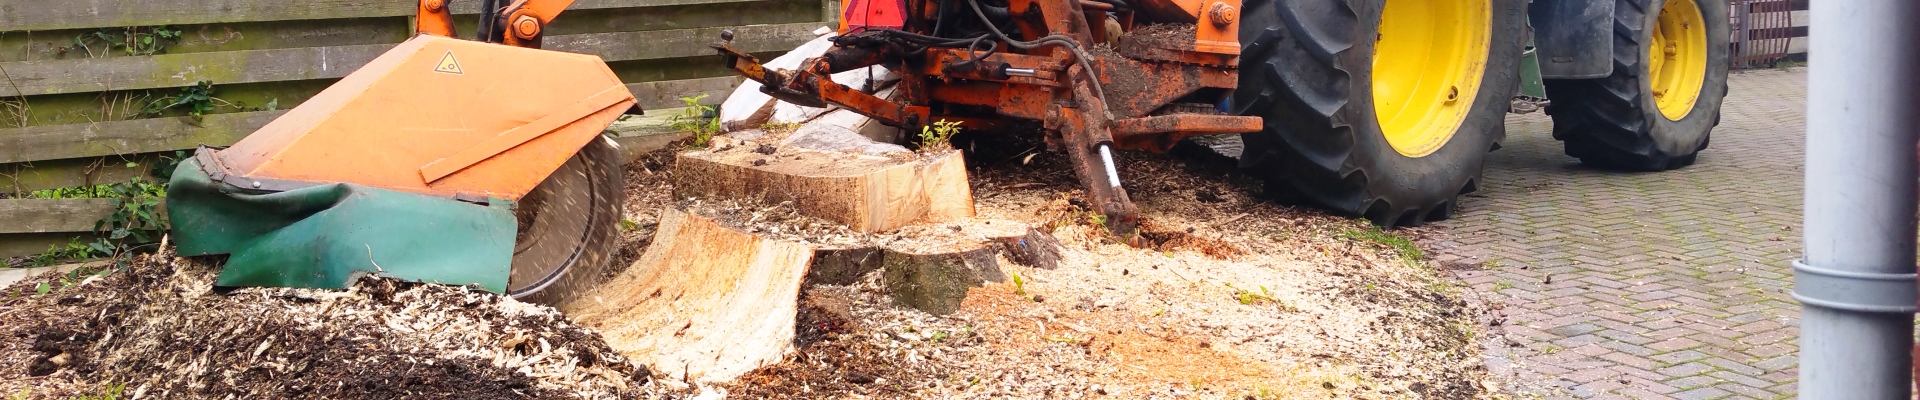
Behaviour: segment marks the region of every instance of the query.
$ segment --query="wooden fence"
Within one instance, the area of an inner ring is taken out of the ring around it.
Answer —
[[[25,199],[34,190],[123,182],[145,176],[159,157],[203,144],[224,145],[241,138],[410,36],[415,3],[407,0],[0,0],[0,115],[0,257],[34,254],[93,230],[95,221],[112,212],[110,199]],[[815,37],[810,32],[833,23],[832,0],[579,0],[546,31],[545,48],[601,55],[648,109],[678,107],[682,96],[713,94],[712,103],[738,82],[707,49],[723,29],[734,29],[736,48],[772,56]],[[180,108],[151,112],[198,82],[211,82],[215,108],[201,117],[182,116]],[[471,35],[477,24],[478,0],[454,1],[457,31]]]

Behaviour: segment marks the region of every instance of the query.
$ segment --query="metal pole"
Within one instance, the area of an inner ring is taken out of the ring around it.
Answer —
[[[1914,314],[1917,300],[1915,275],[1916,203],[1916,117],[1919,95],[1915,22],[1920,20],[1920,2],[1905,0],[1839,1],[1811,2],[1808,100],[1804,259],[1795,263],[1794,298],[1802,302],[1799,395],[1806,399],[1909,399],[1910,395]]]

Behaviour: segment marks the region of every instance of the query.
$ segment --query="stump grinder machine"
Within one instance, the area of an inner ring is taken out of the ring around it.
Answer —
[[[1040,121],[1049,146],[1069,155],[1090,203],[1122,237],[1138,222],[1115,166],[1118,149],[1166,150],[1186,137],[1237,133],[1241,147],[1224,146],[1248,174],[1265,180],[1270,194],[1393,227],[1449,218],[1459,195],[1476,189],[1486,157],[1505,138],[1504,115],[1546,109],[1568,154],[1592,166],[1656,172],[1692,164],[1719,119],[1730,51],[1727,2],[1719,0],[845,0],[836,47],[792,70],[772,70],[724,43],[716,48],[738,74],[762,83],[763,94],[803,106],[835,105],[910,130],[940,120],[962,121],[965,128],[986,130],[1018,121]],[[849,89],[827,78],[835,72],[880,65],[902,78],[891,101]]]
[[[1128,149],[1166,151],[1190,137],[1240,133],[1239,165],[1266,182],[1272,193],[1392,227],[1448,218],[1459,195],[1476,189],[1486,156],[1505,138],[1504,115],[1545,108],[1568,155],[1601,167],[1659,172],[1692,164],[1719,119],[1730,53],[1728,6],[1722,0],[843,0],[835,46],[793,70],[771,69],[731,46],[731,32],[713,46],[730,69],[756,82],[769,97],[808,107],[838,106],[903,129],[956,120],[969,130],[1041,130],[1049,146],[1068,155],[1089,202],[1114,232],[1127,238],[1139,220],[1115,165]],[[542,31],[572,0],[484,0],[476,41],[455,39],[446,0],[420,0],[417,35],[231,147],[203,149],[178,168],[167,200],[181,255],[230,254],[220,285],[342,287],[364,274],[480,287],[521,297],[556,298],[599,275],[610,253],[623,192],[616,150],[599,132],[636,103],[618,78],[595,56],[540,50]],[[881,65],[901,78],[889,99],[856,90],[830,80],[833,73]]]
[[[344,287],[363,274],[478,287],[523,298],[558,298],[598,276],[611,254],[624,186],[617,149],[601,133],[622,114],[640,112],[623,82],[597,56],[540,50],[542,31],[572,0],[484,0],[476,41],[456,39],[447,0],[420,0],[415,36],[228,148],[202,148],[176,170],[167,199],[180,255],[230,254],[217,281],[222,286]]]

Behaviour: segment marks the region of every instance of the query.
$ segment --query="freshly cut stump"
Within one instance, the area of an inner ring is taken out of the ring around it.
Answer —
[[[942,222],[973,216],[973,202],[962,157],[959,152],[920,157],[885,157],[785,148],[764,153],[759,149],[774,147],[745,144],[682,152],[676,163],[675,194],[677,198],[728,199],[774,204],[790,201],[805,215],[845,225],[858,232],[882,232],[895,230],[920,221]]]
[[[562,308],[578,323],[600,330],[611,347],[673,376],[685,376],[698,383],[728,381],[758,367],[779,362],[791,347],[794,336],[798,296],[813,255],[813,248],[799,243],[768,239],[726,227],[709,218],[674,209],[662,211],[658,233],[652,245],[626,272]]]

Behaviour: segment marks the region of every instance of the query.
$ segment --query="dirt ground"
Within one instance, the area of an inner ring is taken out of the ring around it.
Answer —
[[[1474,310],[1459,298],[1459,290],[1426,263],[1406,240],[1384,235],[1359,222],[1276,205],[1258,198],[1257,185],[1233,175],[1216,159],[1126,154],[1121,171],[1143,213],[1143,234],[1153,248],[1130,248],[1098,226],[1098,217],[1071,194],[1078,186],[1060,155],[986,150],[969,160],[980,218],[1026,222],[1049,229],[1068,248],[1062,267],[1049,271],[1002,262],[1017,279],[971,291],[960,313],[938,317],[893,306],[874,276],[854,285],[808,287],[802,303],[799,350],[784,363],[758,371],[725,388],[733,395],[757,398],[1494,398],[1475,344]]]
[[[346,291],[256,288],[214,292],[210,261],[154,256],[100,277],[43,277],[0,290],[0,396],[65,398],[120,389],[130,398],[305,397],[394,398],[670,398],[719,393],[741,398],[1496,398],[1480,360],[1472,310],[1453,285],[1395,236],[1380,234],[1360,222],[1272,204],[1259,197],[1257,186],[1208,158],[1122,153],[1121,172],[1143,214],[1142,235],[1152,248],[1129,247],[1105,231],[1077,195],[1064,155],[1013,148],[984,149],[962,142],[974,155],[968,159],[980,219],[1026,222],[1051,232],[1066,247],[1060,268],[1045,271],[1001,261],[1012,281],[974,289],[955,315],[936,316],[894,305],[874,276],[848,286],[813,286],[804,290],[796,349],[783,363],[766,367],[723,387],[698,388],[652,373],[609,349],[598,333],[578,327],[553,310],[463,288],[372,280]],[[630,264],[648,245],[662,205],[671,204],[671,151],[663,149],[631,164],[618,266]]]
[[[248,288],[219,293],[212,286],[216,270],[203,261],[154,255],[141,257],[124,268],[96,276],[93,271],[31,279],[0,291],[0,395],[10,399],[61,399],[119,394],[108,398],[444,398],[475,399],[636,398],[672,393],[651,381],[649,371],[608,348],[596,333],[577,327],[553,310],[466,288],[366,278],[350,290]]]

